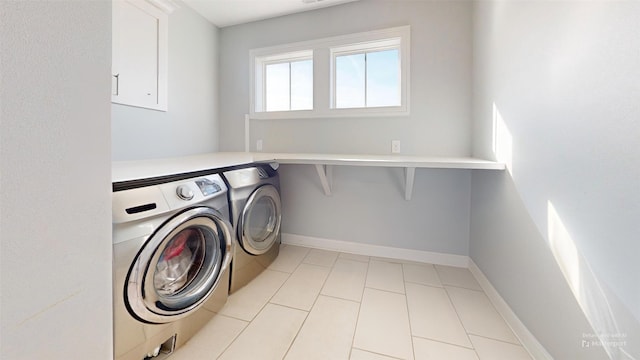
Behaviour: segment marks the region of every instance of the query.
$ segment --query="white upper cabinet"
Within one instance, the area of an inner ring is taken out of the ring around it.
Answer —
[[[158,110],[167,111],[167,75],[168,15],[150,2],[141,0],[119,0],[113,2],[113,35],[112,66],[112,102],[127,105]]]

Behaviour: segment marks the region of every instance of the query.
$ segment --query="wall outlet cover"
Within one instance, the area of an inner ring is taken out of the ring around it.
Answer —
[[[391,152],[397,154],[401,152],[401,148],[400,141],[398,140],[392,140],[391,145]]]

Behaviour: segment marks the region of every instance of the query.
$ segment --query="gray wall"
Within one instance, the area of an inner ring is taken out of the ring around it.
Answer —
[[[109,2],[62,2],[0,1],[0,122],[0,213],[0,275],[0,358],[13,360],[30,359],[71,359],[83,356],[94,359],[112,359],[112,351],[110,147],[110,109],[111,7]]]
[[[264,151],[389,154],[391,139],[401,139],[403,154],[464,156],[470,154],[471,10],[471,2],[364,1],[242,25],[220,29],[220,107],[221,150],[240,151],[244,149],[244,116],[249,110],[249,49],[405,25],[411,25],[411,116],[386,119],[377,117],[336,119],[251,120],[252,150],[256,139],[264,139]],[[283,232],[332,239],[466,255],[468,246],[470,173],[462,171],[417,170],[414,199],[404,201],[400,169],[336,167],[334,175],[334,194],[330,197],[324,197],[313,166],[282,167],[284,220]]]
[[[220,69],[221,133],[225,135],[220,141],[221,149],[241,152],[244,148],[244,116],[249,110],[249,49],[405,25],[411,25],[411,115],[407,117],[377,117],[333,119],[252,120],[252,149],[255,149],[255,139],[263,139],[264,151],[389,154],[392,140],[401,140],[403,154],[470,155],[470,84],[471,76],[471,2],[362,1],[289,16],[221,29]]]
[[[471,229],[470,252],[472,258],[528,327],[556,359],[592,359],[604,357],[602,346],[583,348],[584,334],[600,333],[604,341],[625,341],[626,347],[610,346],[607,350],[614,359],[640,358],[640,266],[638,262],[640,225],[640,149],[637,144],[640,137],[640,73],[638,63],[640,3],[635,2],[477,2],[474,13],[474,155],[493,158],[494,118],[504,125],[501,134],[510,134],[510,171],[504,174],[476,172],[472,175]],[[495,116],[494,105],[500,116]]]
[[[328,239],[468,256],[470,184],[471,175],[469,170],[425,170],[416,172],[413,196],[411,201],[404,200],[404,187],[402,169],[394,168],[376,168],[334,167],[332,196],[324,196],[315,168],[310,165],[284,165],[279,168],[282,190],[283,232]]]
[[[168,111],[164,112],[115,104],[112,105],[112,148],[113,160],[132,160],[178,156],[217,151],[219,134],[217,98],[218,68],[218,29],[184,4],[179,3],[180,7],[169,15],[168,56]]]

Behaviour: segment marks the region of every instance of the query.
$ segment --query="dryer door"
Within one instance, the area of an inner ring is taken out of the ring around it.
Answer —
[[[169,220],[154,233],[147,241],[136,258],[129,272],[125,286],[125,301],[131,313],[140,320],[149,323],[164,323],[174,321],[184,317],[201,306],[218,285],[222,273],[228,266],[232,255],[231,226],[216,210],[206,207],[199,207],[182,212]]]
[[[281,214],[281,204],[279,192],[274,185],[264,185],[257,188],[249,197],[243,210],[238,226],[239,232],[238,236],[240,244],[245,251],[253,255],[260,255],[266,253],[274,244],[278,242],[280,236]]]

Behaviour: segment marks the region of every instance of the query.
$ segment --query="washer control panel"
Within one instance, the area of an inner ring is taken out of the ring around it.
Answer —
[[[218,208],[228,205],[226,194],[227,188],[219,174],[212,174],[200,177],[157,185],[126,190],[114,192],[112,196],[112,218],[114,224],[127,222],[152,217],[173,210],[199,204],[205,201],[212,200],[208,205]]]
[[[222,196],[226,202],[226,187],[220,175],[216,174],[212,174],[196,178],[163,184],[159,186],[171,209],[177,209],[204,201],[215,197]]]
[[[218,192],[222,191],[222,187],[216,182],[211,179],[207,178],[201,178],[203,179],[199,179],[195,180],[195,183],[199,188],[204,197],[205,196],[206,196],[214,194]]]

